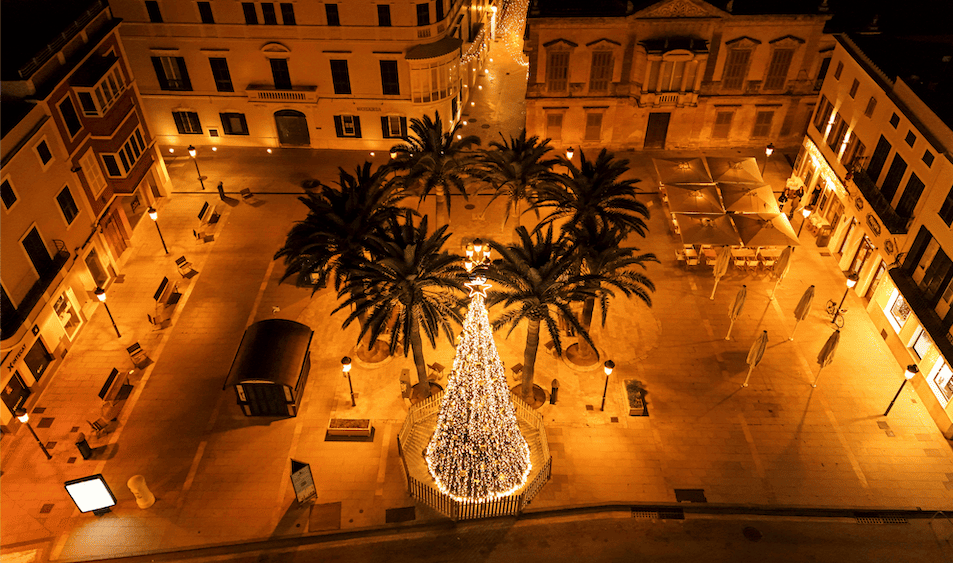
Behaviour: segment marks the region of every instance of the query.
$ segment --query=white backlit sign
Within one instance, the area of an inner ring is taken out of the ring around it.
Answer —
[[[74,502],[82,513],[106,509],[116,504],[116,499],[101,474],[98,474],[66,482],[65,487]]]

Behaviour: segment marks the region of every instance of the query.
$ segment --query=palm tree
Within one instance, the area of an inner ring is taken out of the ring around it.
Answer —
[[[623,247],[626,235],[617,229],[599,228],[591,231],[570,229],[567,233],[567,240],[571,241],[571,250],[576,260],[575,271],[583,277],[583,283],[596,294],[585,298],[580,321],[586,330],[590,330],[596,302],[598,298],[601,312],[601,325],[605,327],[609,301],[615,295],[613,290],[621,291],[626,297],[635,296],[651,307],[652,301],[650,293],[655,290],[654,283],[642,273],[633,268],[646,269],[645,262],[659,262],[653,253],[640,253],[637,247]],[[577,346],[578,356],[582,364],[589,364],[598,359],[598,355],[585,338],[580,337]]]
[[[561,319],[569,324],[585,339],[589,339],[588,332],[579,322],[571,307],[573,303],[595,294],[583,285],[579,276],[573,275],[574,258],[564,240],[554,240],[551,226],[544,232],[537,230],[532,236],[524,226],[515,229],[519,241],[509,246],[490,241],[490,246],[502,256],[487,271],[487,277],[497,282],[499,289],[488,292],[488,305],[503,303],[505,307],[503,314],[493,323],[494,330],[509,324],[509,334],[523,321],[527,321],[527,337],[524,353],[522,376],[522,398],[531,404],[536,359],[539,343],[540,326],[545,325],[550,336],[557,356],[563,355],[558,320]]]
[[[465,182],[469,165],[468,153],[464,152],[471,146],[480,144],[480,138],[472,134],[456,140],[459,123],[453,126],[448,132],[444,132],[439,112],[435,112],[435,117],[432,121],[426,114],[422,119],[412,118],[409,128],[411,132],[405,143],[391,147],[391,152],[397,155],[389,165],[401,174],[393,180],[404,187],[419,192],[420,203],[432,192],[436,191],[437,195],[444,197],[448,215],[450,210],[450,191],[455,190],[466,198],[468,197]]]
[[[299,285],[313,285],[315,291],[333,279],[336,290],[350,277],[352,268],[373,250],[368,242],[380,228],[399,215],[403,209],[397,206],[403,196],[395,187],[389,186],[385,179],[388,169],[382,166],[372,173],[370,161],[358,166],[354,177],[339,167],[338,189],[320,183],[310,192],[298,198],[308,209],[307,217],[293,226],[287,236],[284,246],[275,253],[274,259],[284,258],[285,270],[281,282],[295,275]]]
[[[644,236],[647,229],[645,221],[649,216],[647,206],[635,200],[637,179],[619,180],[620,176],[628,170],[628,159],[617,160],[603,148],[594,162],[587,160],[584,153],[580,151],[581,166],[577,168],[571,161],[561,159],[561,163],[568,168],[570,174],[553,173],[547,176],[553,183],[544,183],[539,186],[534,207],[551,210],[537,228],[558,220],[565,220],[562,229],[563,234],[571,230],[594,229],[601,227],[611,227],[625,233],[632,231]]]
[[[444,225],[428,236],[426,215],[415,227],[411,210],[406,210],[401,220],[391,219],[383,230],[384,235],[374,239],[373,260],[363,260],[352,270],[352,274],[338,292],[343,302],[331,313],[353,307],[343,324],[344,329],[357,319],[364,318],[359,340],[369,333],[371,346],[386,332],[390,331],[388,344],[391,355],[401,346],[405,356],[412,350],[419,381],[418,388],[425,398],[430,392],[422,345],[421,330],[434,348],[436,339],[441,331],[452,345],[455,337],[449,321],[461,322],[461,298],[456,294],[463,289],[463,269],[459,264],[461,258],[442,249],[449,236]]]
[[[472,171],[472,175],[491,185],[495,192],[485,208],[488,208],[498,197],[507,197],[503,223],[504,227],[510,216],[511,210],[515,211],[518,227],[520,215],[520,204],[523,200],[530,202],[534,201],[538,185],[548,181],[553,166],[561,162],[556,158],[544,158],[553,148],[549,146],[550,138],[540,142],[538,137],[533,136],[528,139],[525,127],[518,138],[510,137],[508,143],[504,137],[502,143],[494,141],[488,145],[492,148],[479,154],[476,166]]]

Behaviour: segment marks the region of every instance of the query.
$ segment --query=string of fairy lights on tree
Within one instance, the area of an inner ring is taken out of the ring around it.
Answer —
[[[530,62],[523,52],[523,37],[525,30],[529,0],[503,0],[497,27],[497,36],[502,38],[505,47],[515,61],[527,68]]]
[[[519,425],[506,383],[505,371],[494,342],[485,304],[486,289],[490,287],[480,270],[489,260],[489,248],[482,247],[478,238],[468,250],[467,268],[473,275],[469,284],[471,300],[441,406],[435,432],[425,452],[428,468],[439,490],[458,501],[483,502],[512,494],[524,486],[532,467],[529,446],[519,429]]]

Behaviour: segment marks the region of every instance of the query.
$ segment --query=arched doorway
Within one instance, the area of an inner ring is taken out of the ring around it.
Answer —
[[[282,145],[310,145],[310,139],[307,120],[303,113],[293,110],[281,110],[274,113],[279,142]]]

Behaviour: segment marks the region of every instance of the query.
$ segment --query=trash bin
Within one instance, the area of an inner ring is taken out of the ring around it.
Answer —
[[[552,385],[550,397],[550,404],[556,404],[559,385],[558,379],[552,379]]]
[[[75,444],[84,460],[88,460],[92,457],[93,451],[87,441],[84,433],[79,433],[76,439]]]
[[[824,247],[829,244],[833,229],[831,225],[824,225],[819,228],[816,240],[817,247]]]

